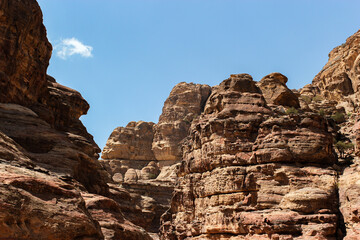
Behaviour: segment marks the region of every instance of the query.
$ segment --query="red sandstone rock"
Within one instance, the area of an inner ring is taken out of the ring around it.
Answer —
[[[89,211],[91,215],[95,220],[99,222],[105,240],[131,239],[132,240],[152,240],[152,239],[145,230],[133,224],[124,218],[119,203],[111,199],[102,196],[84,193],[83,196],[86,203],[86,207]]]
[[[46,70],[51,53],[51,46],[46,37],[46,31],[42,23],[42,14],[36,0],[0,1],[0,53],[2,57],[0,61],[0,224],[0,239],[23,239],[36,240],[40,239],[61,240],[84,239],[112,239],[108,236],[135,236],[139,239],[150,239],[148,234],[130,222],[120,217],[121,213],[115,206],[107,203],[112,201],[104,196],[112,196],[106,183],[109,177],[97,160],[99,149],[78,118],[87,112],[89,105],[78,92],[59,84],[52,78],[46,75]],[[92,199],[98,199],[99,204],[89,204],[89,212],[80,193],[85,195],[91,193]],[[103,217],[113,217],[114,223],[107,226],[103,224]],[[107,212],[109,206],[114,208],[113,212]]]
[[[336,237],[337,223],[336,171],[330,167],[335,160],[332,149],[332,136],[327,130],[326,121],[319,115],[304,115],[284,116],[273,113],[267,106],[261,92],[249,74],[231,75],[231,77],[214,89],[206,104],[204,112],[197,121],[192,124],[189,138],[184,150],[184,158],[170,208],[162,217],[161,239],[218,239],[214,236],[221,236],[221,239],[268,239],[273,236],[280,239],[296,236],[300,239],[330,239]]]
[[[52,48],[46,36],[46,30],[42,22],[42,13],[36,1],[30,0],[15,1],[9,0],[4,0],[0,2],[0,35],[2,36],[0,40],[0,90],[1,88],[0,102],[13,103],[17,103],[27,106],[37,102],[42,101],[42,97],[47,94],[46,70],[50,59]]]

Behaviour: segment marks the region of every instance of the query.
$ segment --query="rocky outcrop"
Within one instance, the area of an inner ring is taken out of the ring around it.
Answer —
[[[143,229],[142,229],[125,219],[121,210],[120,204],[112,199],[97,195],[89,194],[84,194],[83,196],[85,200],[87,209],[88,209],[94,219],[99,222],[102,232],[104,235],[105,239],[110,240],[128,239],[135,240],[152,240],[149,234]]]
[[[162,113],[157,124],[140,121],[138,122],[131,122],[125,127],[116,128],[110,136],[102,153],[102,158],[101,162],[112,178],[112,181],[121,185],[117,186],[112,185],[114,192],[119,191],[129,193],[127,200],[120,200],[123,206],[122,210],[132,222],[144,228],[155,236],[160,226],[160,217],[166,210],[169,207],[172,191],[176,181],[176,172],[178,168],[182,153],[181,148],[183,139],[188,135],[188,131],[192,121],[198,117],[203,110],[206,101],[212,89],[207,85],[203,85],[183,82],[178,84],[174,87],[164,105]]]
[[[0,6],[0,105],[0,239],[48,239],[52,240],[89,239],[156,239],[162,213],[161,239],[337,239],[357,239],[360,232],[359,118],[359,31],[329,54],[329,61],[311,84],[298,91],[286,88],[287,78],[279,73],[269,74],[256,84],[248,74],[235,74],[213,88],[206,85],[182,83],[175,86],[165,104],[158,124],[143,122],[130,122],[127,126],[115,129],[108,141],[100,162],[98,161],[99,149],[78,118],[89,110],[88,104],[77,91],[63,86],[45,73],[52,50],[42,22],[41,10],[35,0],[3,1]],[[355,152],[350,142],[357,143]],[[334,113],[342,115],[339,120]]]
[[[102,159],[117,159],[140,160],[155,160],[155,157],[152,151],[152,144],[154,136],[154,123],[149,122],[138,121],[140,122],[130,122],[125,128],[121,127],[116,128],[112,133],[107,141],[106,145],[102,152]]]
[[[207,85],[188,83],[183,82],[176,85],[171,92],[170,95],[164,104],[163,110],[158,123],[155,127],[155,134],[152,149],[157,160],[181,160],[182,155],[180,142],[186,137],[191,123],[202,111],[205,103],[212,89]]]
[[[360,73],[360,31],[359,31],[347,39],[345,43],[333,49],[329,54],[329,60],[320,72],[314,77],[312,84],[317,89],[315,95],[322,96],[329,101],[335,101],[335,103],[341,106],[348,112],[358,112],[359,107]]]
[[[24,105],[30,105],[43,101],[43,97],[48,93],[48,86],[46,80],[46,70],[49,63],[52,48],[46,36],[46,31],[42,21],[42,13],[36,1],[19,1],[5,0],[0,2],[0,35],[2,36],[0,40],[0,55],[2,56],[0,62],[0,87],[1,91],[0,102],[13,103]]]
[[[359,31],[347,39],[345,43],[333,49],[329,54],[329,60],[317,76],[313,79],[313,85],[317,86],[322,94],[328,99],[337,100],[343,100],[344,96],[347,96],[359,91],[360,83],[360,56],[360,31]]]
[[[342,214],[344,224],[342,230],[345,234],[345,239],[357,239],[359,234],[359,217],[358,212],[360,212],[358,199],[359,199],[358,188],[360,179],[358,174],[359,168],[359,163],[358,152],[359,146],[358,115],[359,111],[360,57],[360,31],[359,31],[347,39],[345,43],[333,49],[329,54],[329,60],[320,72],[314,78],[312,84],[304,87],[301,91],[302,96],[311,96],[306,98],[302,97],[308,101],[308,105],[312,111],[318,111],[334,119],[338,126],[339,131],[335,137],[339,150],[338,155],[343,165],[340,173],[338,185],[339,190],[340,210]],[[356,153],[352,150],[351,142],[356,146]],[[334,117],[342,116],[339,122]]]
[[[45,75],[51,53],[51,46],[46,37],[46,31],[42,23],[42,14],[36,0],[0,1],[0,52],[2,57],[0,61],[0,197],[0,239],[50,239],[54,240],[91,239],[119,239],[118,236],[137,236],[131,239],[150,239],[149,235],[142,229],[123,218],[117,205],[109,198],[113,196],[107,183],[109,176],[97,159],[100,150],[78,118],[89,110],[88,104],[77,91],[60,85],[52,77]],[[116,223],[103,224],[103,219],[112,217]]]
[[[271,73],[260,80],[258,84],[267,103],[268,104],[280,105],[285,106],[299,108],[300,106],[299,100],[297,96],[286,86],[287,81],[288,81],[287,77],[279,73]]]
[[[331,167],[335,161],[332,146],[332,136],[327,130],[327,121],[317,114],[284,115],[275,113],[268,108],[260,90],[252,80],[251,75],[241,74],[232,76],[214,89],[206,104],[204,112],[197,121],[192,124],[189,137],[184,149],[184,159],[181,166],[178,180],[171,203],[171,208],[163,216],[161,232],[163,239],[315,239],[330,239],[336,237],[338,219],[336,185],[336,171]]]

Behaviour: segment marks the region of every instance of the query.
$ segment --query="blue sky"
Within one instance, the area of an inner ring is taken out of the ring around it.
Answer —
[[[327,61],[328,53],[336,46],[341,44],[360,28],[360,0],[300,0],[296,1],[282,0],[149,0],[37,0],[42,8],[49,39],[54,47],[53,54],[48,71],[59,83],[78,90],[89,103],[91,107],[87,115],[81,118],[83,122],[98,144],[102,149],[114,127],[125,126],[128,122],[141,120],[157,122],[163,105],[173,86],[182,81],[216,85],[233,73],[250,73],[255,81],[272,72],[281,72],[289,78],[288,87],[299,88],[311,82]]]

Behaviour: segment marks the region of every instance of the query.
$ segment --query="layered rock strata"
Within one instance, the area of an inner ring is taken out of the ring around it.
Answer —
[[[360,210],[359,199],[360,195],[359,154],[360,137],[359,126],[359,103],[360,63],[360,30],[347,39],[345,43],[333,49],[329,55],[329,60],[319,74],[314,78],[311,86],[317,94],[322,96],[325,100],[333,103],[336,107],[336,111],[332,112],[339,112],[339,108],[343,108],[346,113],[343,122],[339,124],[340,128],[340,134],[344,137],[340,140],[355,144],[355,153],[352,148],[348,147],[346,159],[347,161],[340,173],[339,182],[338,182],[340,205],[339,207],[342,214],[344,223],[343,230],[345,236],[344,239],[358,239],[360,234],[359,230],[360,226]]]
[[[155,131],[154,140],[152,146],[153,151],[157,160],[181,160],[182,155],[181,146],[181,142],[187,135],[191,123],[196,117],[200,115],[212,88],[207,85],[195,84],[182,82],[176,85],[172,90],[168,98],[164,104],[163,110],[158,123],[155,127]]]
[[[88,104],[77,91],[61,85],[46,73],[52,48],[46,37],[46,31],[42,23],[42,14],[40,8],[35,0],[6,1],[0,1],[0,53],[2,57],[0,61],[0,197],[0,239],[50,239],[54,240],[91,239],[118,239],[122,236],[126,236],[130,239],[150,239],[149,235],[141,228],[124,219],[117,204],[108,197],[113,197],[107,184],[109,176],[97,159],[100,150],[78,118],[89,110]],[[110,217],[116,218],[116,223],[103,223]]]
[[[272,73],[259,80],[261,81],[257,84],[261,91],[267,103],[268,104],[279,105],[291,107],[299,108],[300,106],[299,100],[295,93],[292,92],[286,85],[288,80],[286,76],[285,76],[280,73]]]
[[[332,146],[332,136],[327,130],[327,122],[317,114],[285,115],[276,114],[267,106],[264,98],[249,74],[231,75],[231,77],[214,89],[206,104],[204,112],[197,121],[192,124],[189,137],[185,147],[183,160],[170,208],[164,216],[161,231],[162,239],[333,239],[337,236],[338,218],[336,184],[337,172],[331,167],[335,161]]]
[[[116,184],[111,184],[114,195],[117,191],[129,193],[128,198],[120,199],[122,210],[131,221],[143,227],[148,231],[152,233],[157,233],[160,226],[160,217],[169,207],[172,191],[176,181],[176,173],[182,153],[181,147],[183,139],[187,136],[191,122],[199,116],[203,110],[206,101],[211,91],[210,86],[183,82],[176,85],[171,92],[164,104],[163,111],[157,124],[142,121],[136,122],[131,122],[125,127],[116,128],[110,136],[102,153],[102,158],[101,162],[112,178],[112,181]]]
[[[329,54],[329,60],[327,63],[314,79],[312,84],[319,88],[321,94],[325,96],[328,99],[332,100],[343,101],[345,96],[349,96],[359,92],[360,77],[360,31],[359,31],[347,39],[345,43],[333,49]],[[355,105],[358,102],[354,102]]]

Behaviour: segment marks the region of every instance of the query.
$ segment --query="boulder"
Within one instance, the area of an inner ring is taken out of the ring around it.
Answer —
[[[300,106],[299,100],[295,93],[289,89],[286,85],[287,81],[288,81],[287,77],[279,73],[272,73],[262,78],[258,84],[259,88],[260,88],[265,99],[268,104],[279,105],[290,107],[299,108]]]

